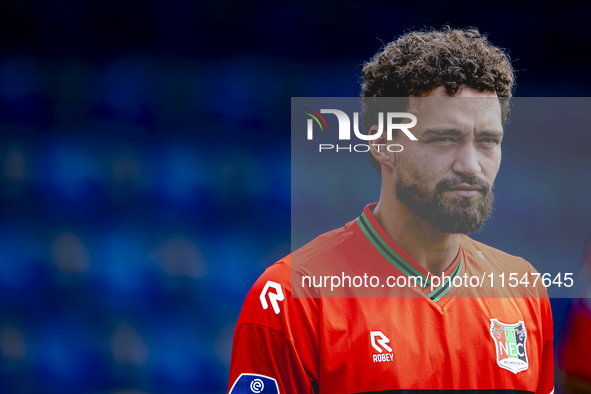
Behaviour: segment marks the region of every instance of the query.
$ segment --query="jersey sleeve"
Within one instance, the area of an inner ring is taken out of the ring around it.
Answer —
[[[553,393],[554,389],[554,384],[553,349],[553,345],[552,341],[546,342],[543,352],[542,368],[541,371],[540,380],[536,394],[549,394]]]
[[[542,329],[544,341],[544,346],[542,356],[542,363],[539,383],[535,394],[553,394],[554,390],[554,362],[553,339],[553,325],[551,307],[549,299],[546,292],[546,298],[540,298],[541,306],[543,328]]]
[[[235,329],[233,339],[228,393],[233,394],[243,393],[280,394],[313,393],[318,381],[318,313],[316,300],[308,298],[291,298],[290,274],[290,264],[276,263],[267,269],[248,293]]]

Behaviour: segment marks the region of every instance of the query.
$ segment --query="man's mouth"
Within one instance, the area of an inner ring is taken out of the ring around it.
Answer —
[[[470,185],[465,184],[452,187],[447,190],[458,196],[462,197],[469,198],[475,197],[483,193],[482,187],[477,185]]]

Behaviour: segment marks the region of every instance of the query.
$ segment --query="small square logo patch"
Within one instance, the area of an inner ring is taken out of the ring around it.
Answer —
[[[230,391],[229,394],[279,394],[279,388],[275,379],[264,375],[243,373],[237,378]]]

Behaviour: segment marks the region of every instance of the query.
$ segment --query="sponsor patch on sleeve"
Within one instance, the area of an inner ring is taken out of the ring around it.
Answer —
[[[264,375],[243,373],[237,378],[232,387],[229,394],[279,394],[279,391],[277,383],[275,379]]]

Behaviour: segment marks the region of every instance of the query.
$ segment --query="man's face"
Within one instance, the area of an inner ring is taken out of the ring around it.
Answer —
[[[494,197],[492,188],[501,160],[501,141],[503,134],[500,106],[495,94],[466,88],[453,97],[448,97],[443,87],[432,91],[423,97],[411,98],[407,112],[413,113],[419,122],[411,130],[418,140],[404,143],[404,151],[393,155],[396,194],[397,198],[409,207],[412,214],[431,223],[434,228],[445,233],[467,233],[479,230],[490,214]],[[406,138],[400,131],[395,140]]]

